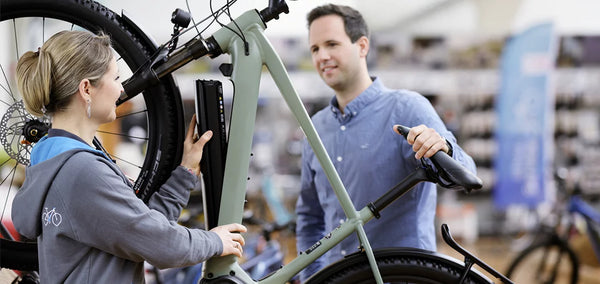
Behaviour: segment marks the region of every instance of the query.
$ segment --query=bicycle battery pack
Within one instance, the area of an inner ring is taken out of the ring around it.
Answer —
[[[200,165],[204,183],[203,192],[203,196],[204,212],[208,230],[217,227],[224,174],[227,146],[227,141],[222,85],[220,81],[210,80],[196,80],[196,98],[195,105],[197,124],[197,130],[200,135],[209,130],[213,131],[213,136],[204,147],[202,159]]]

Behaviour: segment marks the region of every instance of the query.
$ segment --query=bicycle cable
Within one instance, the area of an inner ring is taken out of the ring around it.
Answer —
[[[201,32],[199,31],[196,23],[193,16],[192,15],[191,19],[193,26],[196,30],[198,35],[200,36],[201,34]],[[188,12],[191,16],[192,14],[189,4],[189,1],[188,0],[184,1],[186,2],[186,6],[188,10]]]
[[[208,16],[196,23],[194,20],[193,26],[185,29],[180,32],[175,36],[174,36],[169,40],[157,48],[157,49],[146,61],[146,63],[150,62],[160,53],[166,48],[168,48],[171,43],[176,39],[193,29],[197,29],[198,34],[193,38],[198,37],[202,38],[201,33],[205,32],[215,21],[215,14],[218,16],[223,13],[227,6],[227,5],[231,5],[238,0],[229,0],[227,4],[220,8],[215,12],[211,11],[211,15]],[[200,31],[196,27],[211,19],[212,19],[206,26],[205,28]],[[143,63],[137,70],[133,72],[134,74],[141,68],[145,65]]]
[[[215,21],[223,27],[229,30],[242,39],[244,46],[245,55],[248,56],[249,54],[249,45],[242,30],[231,16],[229,11],[229,7],[234,3],[230,1],[229,1],[223,6],[224,12],[230,19],[234,24],[236,26],[240,33],[237,32],[231,28],[226,25],[225,25],[218,20],[218,15],[215,14],[213,10],[212,4],[213,0],[209,0],[209,6],[211,13],[214,17]]]

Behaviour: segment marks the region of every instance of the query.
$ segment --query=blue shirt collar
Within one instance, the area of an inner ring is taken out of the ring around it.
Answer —
[[[348,120],[357,115],[366,107],[378,98],[382,93],[381,91],[385,88],[381,80],[375,77],[372,77],[373,82],[370,86],[357,97],[350,102],[344,109],[344,114],[341,113],[337,99],[335,96],[331,99],[330,104],[330,108],[334,116],[341,122]]]

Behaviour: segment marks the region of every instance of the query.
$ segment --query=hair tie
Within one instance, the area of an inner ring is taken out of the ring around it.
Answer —
[[[36,52],[34,52],[36,56],[39,56],[41,48],[39,46],[38,49]]]

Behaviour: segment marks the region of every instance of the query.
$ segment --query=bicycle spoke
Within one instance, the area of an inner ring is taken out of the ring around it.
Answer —
[[[130,135],[119,133],[105,131],[99,130],[96,131],[99,133],[100,133],[112,135],[119,136],[119,137],[123,137],[131,139],[143,140],[147,141],[149,139],[146,137],[141,137]]]
[[[16,61],[18,61],[19,57],[18,39],[17,38],[16,22],[14,18],[12,21],[13,22],[13,26],[14,38],[15,44],[16,50],[15,48],[16,54]]]
[[[135,167],[139,169],[143,169],[142,168],[141,166],[124,159],[121,158],[117,156],[111,155],[111,157],[122,162],[126,163]]]
[[[145,110],[143,110],[135,112],[130,113],[123,115],[117,116],[116,119],[119,119],[134,115],[143,113],[147,113],[148,112],[145,108]]]
[[[4,183],[8,177],[11,177],[11,181],[8,188],[7,192],[7,196],[4,201],[2,212],[2,213],[0,216],[0,220],[3,220],[5,212],[8,202],[12,186],[12,182],[14,179],[14,178],[18,164],[15,164],[15,165],[4,179],[0,183],[0,184],[4,184]]]

